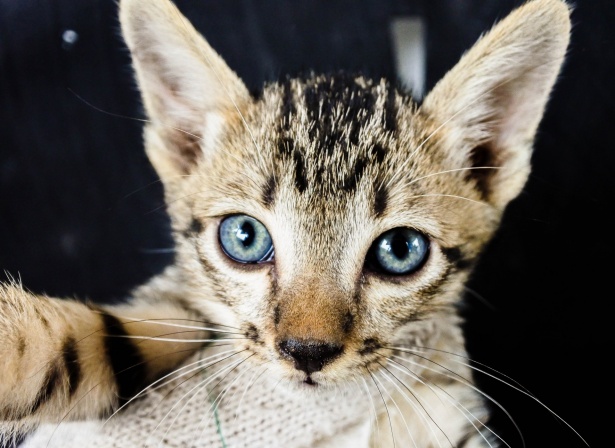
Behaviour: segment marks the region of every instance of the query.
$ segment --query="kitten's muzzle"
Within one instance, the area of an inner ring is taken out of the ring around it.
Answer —
[[[280,352],[285,358],[293,360],[295,368],[305,372],[309,375],[322,369],[326,365],[342,354],[344,346],[335,344],[325,343],[318,341],[303,341],[291,338],[282,341],[278,343],[278,348]]]

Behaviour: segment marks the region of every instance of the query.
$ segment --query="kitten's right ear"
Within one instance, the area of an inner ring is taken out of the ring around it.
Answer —
[[[477,186],[486,201],[502,209],[521,191],[528,177],[533,141],[551,91],[561,67],[569,41],[570,27],[570,9],[563,0],[532,0],[515,10],[478,41],[444,77],[425,99],[422,109],[427,115],[433,117],[453,168],[469,168],[468,175],[474,178]]]
[[[146,148],[149,158],[163,180],[190,172],[201,156],[216,145],[216,138],[221,124],[237,116],[240,109],[251,98],[244,84],[169,0],[120,0],[120,18],[122,33],[131,54],[138,83],[149,120],[146,132]]]

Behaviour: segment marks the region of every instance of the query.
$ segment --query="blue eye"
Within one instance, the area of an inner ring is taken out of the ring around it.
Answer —
[[[386,232],[376,239],[370,249],[368,256],[369,267],[378,272],[390,275],[404,275],[412,273],[422,267],[427,258],[429,251],[429,241],[424,235],[417,231],[407,228],[396,228]]]
[[[221,247],[227,256],[235,261],[242,263],[256,263],[270,261],[273,257],[273,246],[271,237],[264,225],[257,220],[247,215],[233,215],[224,219],[221,223],[219,229],[219,240]]]

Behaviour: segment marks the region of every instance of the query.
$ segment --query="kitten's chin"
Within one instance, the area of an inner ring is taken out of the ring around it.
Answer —
[[[320,393],[324,392],[333,388],[331,384],[321,378],[319,379],[314,379],[312,375],[307,375],[302,379],[295,379],[289,383],[293,389],[303,391],[310,393],[315,392]]]
[[[283,388],[288,392],[293,394],[324,395],[341,392],[357,384],[350,375],[346,378],[342,375],[333,376],[320,372],[316,372],[310,375],[304,373],[299,371],[286,372],[278,379],[276,388]]]
[[[305,380],[297,380],[295,379],[281,382],[277,387],[283,387],[287,393],[295,395],[318,395],[322,396],[329,395],[333,393],[339,393],[340,389],[344,389],[345,383],[340,383],[332,384],[326,381],[320,381],[315,380],[308,376]]]

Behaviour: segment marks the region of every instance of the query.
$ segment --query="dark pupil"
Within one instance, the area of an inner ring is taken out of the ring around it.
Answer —
[[[408,248],[407,241],[404,235],[397,233],[393,237],[391,241],[391,249],[396,258],[403,259],[407,257],[408,253]]]
[[[237,229],[236,234],[237,238],[242,241],[244,247],[248,247],[253,243],[255,235],[254,229],[251,223],[245,220],[242,225]]]

